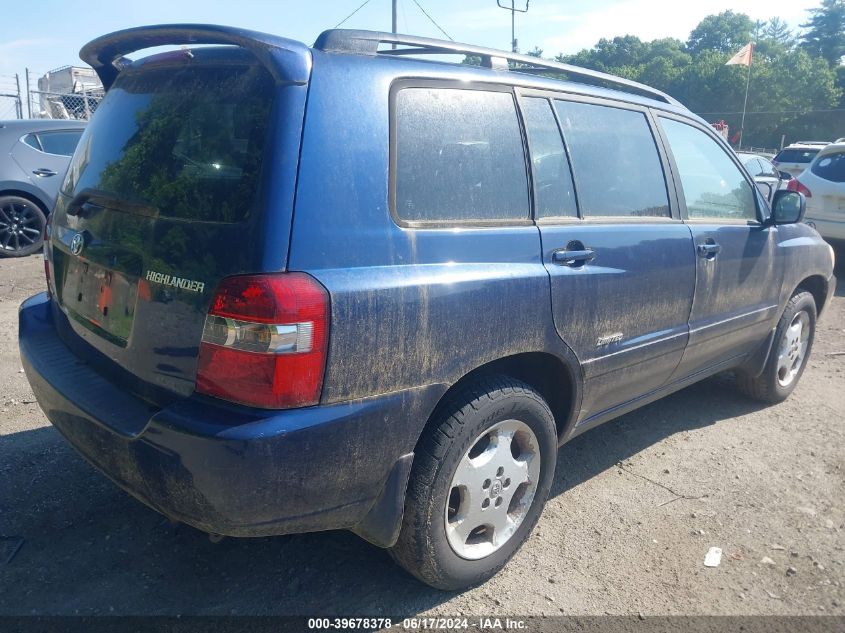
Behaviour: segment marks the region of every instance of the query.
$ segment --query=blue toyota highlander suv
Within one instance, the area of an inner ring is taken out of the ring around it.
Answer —
[[[82,455],[125,490],[168,517],[220,535],[253,536],[345,528],[390,551],[397,562],[426,583],[449,590],[485,581],[507,562],[536,525],[550,489],[559,445],[590,428],[717,372],[734,370],[739,388],[765,403],[781,402],[795,387],[810,355],[817,318],[834,290],[833,252],[802,219],[804,199],[796,192],[778,191],[770,207],[732,151],[707,124],[660,91],[619,78],[534,58],[425,38],[348,30],[327,31],[312,47],[270,35],[218,26],[176,25],[138,28],[103,36],[82,48],[81,57],[96,69],[108,92],[76,150],[53,214],[45,254],[49,290],[27,300],[20,308],[20,347],[26,374],[47,417]],[[165,44],[202,46],[128,60],[134,51]],[[441,61],[447,53],[474,64]]]

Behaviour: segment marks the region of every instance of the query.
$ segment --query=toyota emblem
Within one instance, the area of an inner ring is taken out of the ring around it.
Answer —
[[[85,240],[82,233],[77,233],[72,239],[70,245],[70,249],[72,254],[78,256],[82,252],[84,245]]]

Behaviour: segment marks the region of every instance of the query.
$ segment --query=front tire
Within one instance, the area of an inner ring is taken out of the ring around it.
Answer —
[[[499,571],[526,540],[540,516],[552,484],[557,454],[557,434],[553,414],[540,394],[523,382],[504,376],[485,378],[457,392],[430,423],[417,448],[406,497],[404,517],[399,539],[390,552],[396,562],[423,582],[438,589],[457,590],[482,583]]]
[[[742,372],[737,372],[737,385],[742,392],[754,399],[764,403],[773,404],[784,401],[794,390],[803,373],[813,345],[817,315],[815,300],[808,291],[797,291],[788,302],[776,329],[773,344],[763,372],[758,376],[752,376]]]
[[[24,257],[40,251],[43,244],[43,238],[47,220],[45,215],[39,205],[28,199],[17,196],[7,195],[0,197],[0,257]]]

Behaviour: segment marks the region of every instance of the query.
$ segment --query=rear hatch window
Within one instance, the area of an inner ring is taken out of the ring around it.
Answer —
[[[775,156],[774,161],[781,163],[809,163],[819,151],[818,149],[783,149]]]
[[[239,222],[251,211],[256,194],[263,147],[272,99],[272,80],[262,66],[183,66],[175,68],[163,67],[122,74],[102,104],[82,151],[74,159],[63,190],[69,194],[90,189],[124,201],[155,209],[159,217],[218,222]]]
[[[56,300],[71,327],[63,336],[84,339],[94,350],[90,356],[116,362],[137,383],[184,395],[193,393],[197,354],[207,307],[217,282],[224,276],[254,270],[260,266],[261,199],[262,163],[270,131],[275,85],[268,71],[242,49],[215,49],[171,53],[144,60],[123,71],[109,90],[75,152],[54,213],[51,252]]]

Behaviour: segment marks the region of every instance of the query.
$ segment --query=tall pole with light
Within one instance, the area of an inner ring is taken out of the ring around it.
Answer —
[[[498,6],[511,12],[512,16],[512,52],[516,53],[518,48],[517,44],[517,40],[515,36],[515,12],[526,13],[528,10],[530,0],[525,0],[525,8],[523,9],[516,7],[516,0],[510,0],[510,7],[502,2],[507,2],[507,0],[497,0]]]

